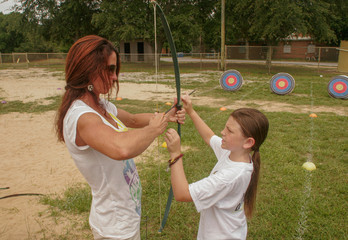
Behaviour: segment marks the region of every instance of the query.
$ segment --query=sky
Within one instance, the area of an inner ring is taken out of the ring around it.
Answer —
[[[11,12],[11,7],[15,5],[16,1],[17,0],[0,0],[0,12],[5,13],[3,14],[7,14]]]

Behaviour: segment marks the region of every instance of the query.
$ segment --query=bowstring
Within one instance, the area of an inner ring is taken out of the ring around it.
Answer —
[[[155,75],[156,89],[156,93],[158,93],[158,57],[157,50],[158,52],[157,39],[157,31],[156,10],[156,6],[157,5],[153,4],[154,10],[154,25],[155,51],[154,49],[155,55]],[[159,207],[159,224],[161,224],[162,209],[161,200],[161,189],[160,182],[161,184],[160,164],[158,164],[158,187]],[[159,159],[159,146],[160,148],[159,135],[157,138],[157,151],[156,156],[158,161]],[[156,106],[156,111],[159,112],[159,101],[157,97]]]

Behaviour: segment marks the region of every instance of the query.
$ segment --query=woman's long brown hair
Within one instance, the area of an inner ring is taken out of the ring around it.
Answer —
[[[103,81],[105,90],[110,88],[108,81],[109,75],[107,62],[110,55],[115,51],[117,58],[116,75],[119,76],[120,66],[120,57],[117,50],[112,43],[104,38],[94,35],[90,35],[79,39],[72,46],[69,51],[66,59],[65,74],[66,85],[65,88],[65,92],[62,98],[62,101],[56,116],[56,132],[59,140],[64,142],[63,129],[63,123],[65,115],[73,102],[77,99],[81,98],[88,91],[87,86],[91,84],[93,79],[100,77]],[[92,92],[91,93],[96,104],[100,105],[98,101],[99,97]],[[118,77],[116,82],[116,94],[118,91],[119,87]],[[109,94],[111,93],[112,89],[111,87]]]
[[[251,219],[253,212],[256,199],[257,188],[261,161],[260,156],[259,148],[266,138],[268,132],[269,124],[268,120],[264,114],[259,111],[255,109],[249,108],[241,108],[234,111],[231,115],[236,122],[240,125],[244,136],[254,138],[255,143],[251,149],[254,152],[252,156],[252,160],[254,169],[251,178],[250,182],[244,197],[244,207],[247,218]]]

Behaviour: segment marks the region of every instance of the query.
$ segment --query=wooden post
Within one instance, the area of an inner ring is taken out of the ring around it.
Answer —
[[[224,67],[224,72],[227,68],[227,47],[225,44],[225,58],[224,56],[225,61],[223,62],[225,62]]]
[[[200,51],[200,70],[202,70],[202,53]]]
[[[319,74],[320,63],[321,53],[321,47],[319,47],[318,61],[318,69],[317,70]]]
[[[29,68],[29,63],[28,56],[27,52],[25,53],[26,59],[27,68]]]
[[[220,70],[224,71],[225,69],[225,0],[220,0],[222,1],[221,4],[221,61]]]

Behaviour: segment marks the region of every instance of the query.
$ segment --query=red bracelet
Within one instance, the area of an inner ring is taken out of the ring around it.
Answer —
[[[179,156],[173,159],[169,159],[168,164],[169,162],[169,167],[173,165],[175,163],[181,158],[183,157],[183,156],[182,152]]]

